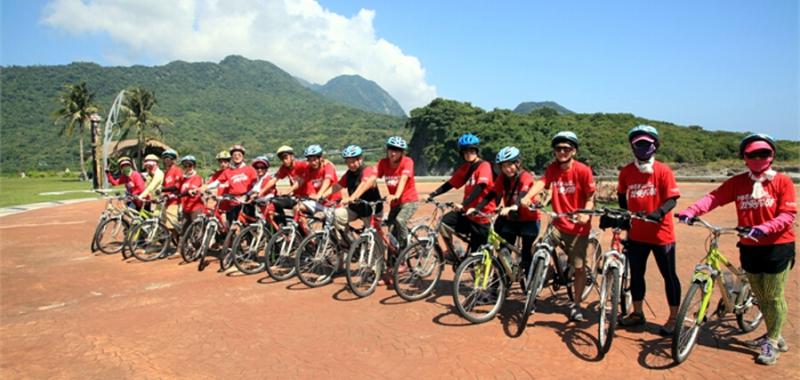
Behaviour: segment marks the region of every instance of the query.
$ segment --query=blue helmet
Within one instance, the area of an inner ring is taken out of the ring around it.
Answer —
[[[516,161],[520,159],[520,150],[517,148],[512,146],[508,146],[503,148],[497,153],[495,161],[496,164],[500,164],[504,162],[512,161]]]
[[[751,143],[755,141],[763,141],[769,144],[772,148],[773,152],[777,152],[775,140],[769,135],[760,133],[755,134],[751,134],[747,136],[742,140],[740,144],[739,151],[740,157],[743,157],[745,148]]]
[[[658,147],[660,144],[660,137],[657,129],[649,125],[638,125],[630,130],[628,133],[629,142],[633,142],[636,137],[643,135],[647,135],[654,140],[654,144]]]
[[[362,156],[363,152],[362,148],[356,145],[348,145],[341,153],[342,157],[346,159],[349,158],[354,158]]]
[[[173,160],[177,159],[178,155],[176,151],[173,149],[166,149],[161,153],[161,157],[164,158],[172,158]]]
[[[305,157],[314,156],[320,156],[323,154],[323,150],[320,145],[314,144],[309,146],[304,150],[304,155]]]
[[[460,136],[457,143],[459,151],[462,151],[466,149],[479,149],[480,139],[472,133],[467,133]]]
[[[577,149],[579,146],[579,141],[577,136],[574,132],[568,131],[558,132],[552,139],[551,144],[553,147],[557,144],[561,142],[566,142],[572,145]]]
[[[387,147],[391,147],[403,150],[407,150],[408,146],[406,142],[402,137],[398,136],[392,136],[387,140],[386,145]]]
[[[183,164],[186,162],[190,162],[193,164],[191,165],[196,165],[196,158],[192,155],[187,155],[183,157],[182,157],[180,161],[181,164]]]

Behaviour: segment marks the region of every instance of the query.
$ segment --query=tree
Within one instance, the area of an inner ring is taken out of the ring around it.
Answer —
[[[120,141],[124,140],[132,130],[136,134],[137,142],[137,159],[138,167],[142,167],[142,162],[145,149],[146,138],[154,131],[158,133],[159,137],[163,137],[163,127],[172,125],[172,121],[168,118],[157,116],[153,113],[152,108],[158,103],[154,93],[141,87],[135,87],[126,91],[126,97],[122,104],[122,110],[124,117],[122,124],[122,128],[123,132],[120,138]]]
[[[54,125],[63,124],[63,126],[59,133],[60,136],[72,137],[73,133],[77,133],[79,137],[79,149],[81,176],[84,179],[88,178],[85,166],[84,149],[84,135],[86,130],[91,127],[90,116],[94,113],[98,112],[98,107],[93,103],[95,94],[88,91],[85,81],[77,85],[68,84],[64,86],[64,90],[59,95],[57,100],[61,107],[53,113]]]

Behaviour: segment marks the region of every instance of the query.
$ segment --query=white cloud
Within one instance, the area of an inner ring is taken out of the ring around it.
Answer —
[[[271,61],[292,74],[313,82],[322,83],[340,74],[357,74],[376,82],[393,96],[406,110],[425,105],[436,96],[436,88],[425,81],[425,70],[418,58],[403,53],[399,47],[377,36],[373,27],[374,11],[362,9],[357,15],[348,18],[324,9],[314,0],[89,0],[52,0],[44,9],[42,20],[44,24],[76,35],[100,33],[108,35],[116,44],[113,51],[106,52],[108,56],[131,63],[141,62],[143,58],[165,62],[178,59],[188,61],[218,61],[230,54]]]

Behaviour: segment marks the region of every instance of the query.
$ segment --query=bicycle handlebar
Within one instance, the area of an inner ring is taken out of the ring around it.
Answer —
[[[752,229],[752,227],[743,226],[731,227],[723,227],[715,226],[704,220],[696,216],[688,220],[687,225],[694,226],[696,222],[698,225],[707,229],[716,234],[734,234],[742,238],[746,238],[754,241],[755,242],[759,242],[756,238],[749,236],[749,233]],[[676,212],[673,217],[680,219],[680,215]]]

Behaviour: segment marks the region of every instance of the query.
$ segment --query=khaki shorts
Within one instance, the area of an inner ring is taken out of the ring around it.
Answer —
[[[165,224],[167,228],[172,229],[176,229],[178,225],[178,217],[179,213],[180,205],[176,204],[175,205],[171,205],[166,208]]]
[[[552,234],[555,243],[558,244],[561,242],[568,257],[568,261],[571,266],[576,269],[584,268],[583,267],[587,257],[587,251],[589,240],[589,235],[584,236],[576,235],[562,232],[556,228],[554,228]]]

